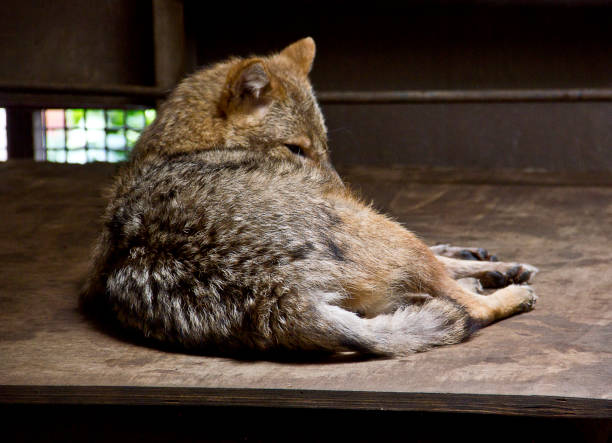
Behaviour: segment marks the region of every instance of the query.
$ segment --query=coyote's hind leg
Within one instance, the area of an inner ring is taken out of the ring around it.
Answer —
[[[437,292],[434,296],[444,296],[452,299],[464,307],[472,319],[480,326],[484,326],[515,314],[531,310],[534,306],[537,298],[533,289],[527,285],[511,285],[496,291],[489,295],[481,295],[470,291],[460,285],[454,280],[446,278]]]
[[[485,261],[463,260],[451,258],[443,256],[436,256],[437,260],[443,264],[452,278],[459,279],[473,277],[479,280],[484,288],[498,288],[513,284],[529,283],[538,271],[536,267],[527,264],[515,263]]]
[[[497,256],[489,254],[489,253],[486,249],[477,247],[460,247],[447,244],[438,244],[429,248],[435,255],[458,259],[467,260],[490,261],[498,261]]]

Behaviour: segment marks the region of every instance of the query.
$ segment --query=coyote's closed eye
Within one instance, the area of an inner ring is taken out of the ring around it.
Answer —
[[[294,154],[300,156],[305,157],[307,156],[303,148],[298,145],[292,144],[285,144],[286,148]]]

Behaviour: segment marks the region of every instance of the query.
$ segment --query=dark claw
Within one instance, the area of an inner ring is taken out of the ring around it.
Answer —
[[[498,261],[497,256],[488,255],[490,254],[486,249],[482,248],[477,248],[476,250],[472,250],[466,249],[460,251],[458,258],[466,260],[491,261]]]
[[[517,284],[523,283],[529,280],[531,273],[532,272],[524,270],[522,266],[518,265],[511,268],[506,274],[509,280]]]
[[[510,284],[521,284],[526,282],[530,279],[532,272],[524,269],[521,265],[517,265],[510,268],[504,273],[497,271],[487,271],[480,275],[480,280],[483,288],[499,288],[504,287]]]
[[[490,271],[485,273],[483,278],[481,280],[482,286],[485,288],[499,288],[507,285],[507,277],[499,271]]]
[[[531,275],[531,272],[527,271],[523,271],[518,277],[514,279],[516,283],[521,284],[519,283],[524,283],[528,281]]]
[[[517,279],[516,278],[522,270],[522,267],[518,265],[516,266],[514,266],[508,270],[506,274],[509,279],[513,280]]]
[[[479,257],[472,252],[466,249],[461,251],[460,254],[461,259],[468,260],[480,260]]]
[[[486,249],[482,248],[476,248],[474,249],[464,249],[454,253],[454,257],[459,259],[468,260],[487,261],[491,261],[495,262],[499,261],[498,257],[494,255],[490,255]]]

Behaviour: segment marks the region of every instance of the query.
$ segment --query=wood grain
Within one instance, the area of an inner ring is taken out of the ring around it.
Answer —
[[[539,396],[481,395],[469,394],[416,393],[304,390],[196,388],[163,387],[66,386],[27,386],[0,386],[0,403],[23,404],[117,405],[233,406],[284,408],[299,408],[394,411],[458,412],[551,417],[612,418],[612,402],[604,400],[579,398],[566,398]]]
[[[612,236],[612,189],[609,177],[601,177],[589,186],[588,177],[504,171],[469,172],[352,167],[338,169],[365,198],[409,227],[427,241],[482,246],[506,259],[530,262],[541,268],[534,285],[540,298],[535,311],[507,319],[482,330],[468,342],[396,359],[360,359],[346,354],[326,359],[293,358],[281,359],[262,356],[262,360],[191,354],[153,348],[118,331],[93,325],[77,310],[77,293],[87,271],[89,252],[99,227],[99,216],[105,204],[100,192],[112,175],[116,165],[59,165],[16,161],[0,165],[0,203],[4,209],[0,232],[0,402],[6,404],[83,404],[248,406],[416,411],[474,412],[507,415],[610,418],[612,398],[612,282],[610,240]]]

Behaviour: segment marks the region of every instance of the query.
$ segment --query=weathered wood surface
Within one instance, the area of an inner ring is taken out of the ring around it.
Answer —
[[[111,334],[92,325],[77,311],[77,293],[87,269],[89,250],[99,228],[98,217],[105,205],[100,193],[115,168],[112,164],[83,166],[40,164],[23,161],[0,165],[0,202],[3,208],[0,226],[0,402],[248,405],[369,409],[464,411],[532,415],[612,417],[612,188],[608,177],[600,177],[591,184],[587,178],[563,175],[430,171],[353,168],[340,171],[363,195],[431,243],[442,242],[486,247],[504,259],[528,262],[541,268],[534,285],[540,298],[535,311],[502,321],[485,329],[465,343],[392,360],[362,360],[342,355],[323,361],[257,361],[175,353],[141,346],[118,333]]]

